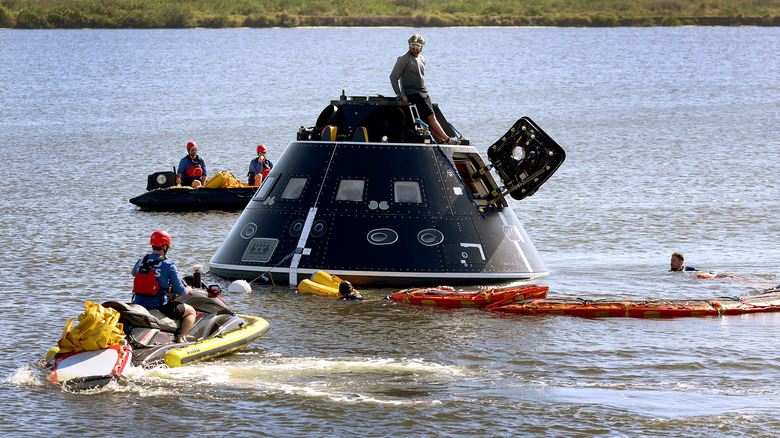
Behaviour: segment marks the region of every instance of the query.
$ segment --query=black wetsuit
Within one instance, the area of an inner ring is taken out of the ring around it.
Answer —
[[[341,300],[364,300],[364,299],[359,293],[353,292],[352,293],[345,295],[340,296],[338,299]]]

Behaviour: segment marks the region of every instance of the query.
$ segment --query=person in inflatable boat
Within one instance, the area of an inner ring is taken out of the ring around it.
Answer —
[[[251,160],[249,167],[248,180],[249,185],[255,186],[259,186],[273,167],[273,163],[267,158],[267,149],[263,144],[259,144],[256,149],[257,157]]]
[[[358,292],[354,291],[352,284],[348,281],[344,280],[339,285],[339,300],[365,300]]]
[[[132,270],[134,278],[133,298],[132,302],[143,306],[149,309],[158,309],[167,317],[181,320],[179,333],[175,342],[187,342],[187,335],[192,328],[196,318],[196,313],[193,307],[184,303],[177,303],[173,300],[178,296],[186,293],[192,296],[192,287],[183,283],[173,262],[166,257],[172,241],[170,234],[165,231],[159,230],[152,233],[150,241],[153,251],[136,262]]]
[[[201,187],[207,180],[206,162],[197,154],[198,146],[193,140],[186,144],[188,154],[181,159],[177,171],[176,180],[176,184],[180,184],[184,186],[191,186],[195,188]]]
[[[684,266],[684,258],[683,254],[679,252],[672,253],[670,265],[671,271],[698,271],[694,267]]]

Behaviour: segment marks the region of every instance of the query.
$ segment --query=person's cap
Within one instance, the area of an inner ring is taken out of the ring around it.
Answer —
[[[197,144],[193,141],[191,141],[187,143],[187,147],[186,145],[188,151],[192,149],[197,149]]]
[[[267,152],[267,148],[262,144],[261,144],[257,146],[257,153],[265,153]]]

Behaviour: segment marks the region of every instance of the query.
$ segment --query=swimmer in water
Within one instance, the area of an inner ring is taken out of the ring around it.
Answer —
[[[694,267],[684,266],[684,258],[683,254],[679,252],[676,252],[671,255],[670,270],[673,271],[698,271]]]

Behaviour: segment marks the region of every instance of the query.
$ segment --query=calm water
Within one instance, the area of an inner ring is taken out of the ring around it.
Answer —
[[[240,213],[153,213],[137,211],[127,200],[144,191],[147,174],[175,166],[188,140],[196,140],[211,170],[227,170],[243,178],[256,145],[264,142],[276,159],[301,125],[312,125],[323,108],[345,90],[348,95],[392,94],[387,75],[413,29],[357,29],[0,31],[0,148],[6,177],[0,187],[0,276],[6,308],[0,315],[0,433],[16,436],[66,435],[81,436],[251,436],[776,436],[780,431],[780,361],[777,338],[780,314],[673,320],[578,319],[567,317],[522,317],[469,310],[445,311],[386,302],[344,303],[295,294],[293,288],[256,285],[251,294],[227,294],[226,299],[240,312],[264,316],[272,323],[271,333],[238,354],[179,369],[133,370],[131,383],[88,394],[67,394],[45,383],[38,361],[56,341],[68,318],[78,316],[86,302],[130,297],[132,263],[145,253],[150,232],[163,227],[176,239],[171,256],[188,273],[194,263],[207,263]],[[418,29],[427,38],[428,88],[451,122],[483,152],[521,116],[530,116],[568,151],[567,162],[536,195],[514,206],[552,273],[539,282],[550,287],[550,296],[566,298],[704,298],[754,293],[780,281],[780,184],[778,180],[780,133],[780,28],[521,29]],[[700,280],[667,272],[670,252],[684,251],[688,264],[734,275],[738,280]],[[368,290],[364,294],[379,299],[392,290]]]

